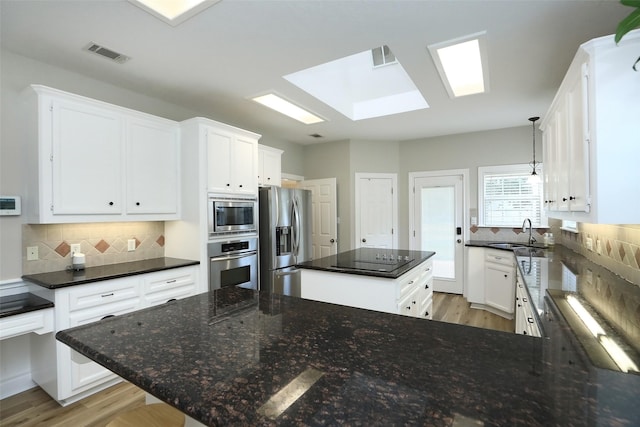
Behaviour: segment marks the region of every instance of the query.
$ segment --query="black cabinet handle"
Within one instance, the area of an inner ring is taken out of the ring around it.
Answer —
[[[136,206],[140,206],[140,202],[136,202]]]
[[[576,200],[576,197],[572,196],[571,197],[570,195],[569,200]]]
[[[108,318],[115,317],[115,315],[111,314],[109,315],[104,316],[101,320],[104,320]]]
[[[113,203],[112,201],[108,203],[110,205],[108,206],[113,206],[114,205],[114,201]]]
[[[425,285],[425,289],[429,289],[429,285],[427,285],[429,284]]]
[[[231,184],[227,183],[226,186],[229,187],[230,185]]]
[[[243,186],[244,185],[240,184],[239,187],[242,188]]]
[[[167,303],[171,303],[172,302],[177,301],[177,299],[173,298],[171,300],[170,298],[167,302]]]

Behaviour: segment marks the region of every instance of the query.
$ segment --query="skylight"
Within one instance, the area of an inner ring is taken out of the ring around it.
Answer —
[[[222,0],[128,0],[133,4],[171,25],[176,26],[209,7]]]
[[[323,119],[311,113],[272,93],[252,98],[252,100],[288,116],[305,124],[312,124],[325,121]]]
[[[489,88],[488,81],[488,63],[485,45],[485,33],[479,33],[473,35],[429,46],[428,47],[444,85],[451,98],[487,92]]]
[[[384,66],[375,66],[373,59],[375,48],[284,76],[286,80],[295,85],[354,121],[428,108],[428,104],[400,63],[387,46],[382,46],[380,53],[388,58],[395,57],[395,62],[385,62]]]

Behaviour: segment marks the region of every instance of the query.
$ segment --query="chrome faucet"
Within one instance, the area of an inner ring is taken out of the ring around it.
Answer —
[[[528,218],[527,218],[523,221],[522,230],[524,233],[526,230],[526,226],[528,221],[529,231],[528,245],[533,245],[536,241],[536,240],[532,235],[532,224],[530,219]]]

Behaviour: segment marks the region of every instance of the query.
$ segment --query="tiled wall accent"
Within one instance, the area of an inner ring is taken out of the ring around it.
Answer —
[[[469,230],[470,232],[468,240],[490,241],[499,242],[520,242],[526,245],[528,238],[528,230],[524,233],[521,228],[514,228],[482,227],[472,226]],[[543,243],[543,236],[548,230],[544,228],[533,229],[532,235],[538,242]]]
[[[593,262],[602,266],[636,285],[640,286],[640,225],[606,225],[578,223],[578,233],[563,231],[556,232],[556,241],[584,256]],[[587,238],[591,238],[593,243],[593,252],[587,249]],[[596,250],[598,239],[602,249],[599,255]]]
[[[81,252],[85,254],[87,267],[155,258],[164,256],[164,222],[128,222],[124,223],[99,223],[79,224],[23,225],[22,235],[23,251],[23,274],[32,274],[63,270],[71,265],[71,254],[70,245],[79,243],[81,247]],[[38,246],[39,259],[34,261],[26,261],[26,248],[30,246]],[[136,239],[136,250],[129,252],[127,248],[127,239]]]

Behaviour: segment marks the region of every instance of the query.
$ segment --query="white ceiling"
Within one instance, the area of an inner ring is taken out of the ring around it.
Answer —
[[[224,0],[174,28],[125,0],[36,1],[28,0],[0,0],[2,46],[10,51],[190,108],[205,116],[274,137],[303,144],[344,139],[406,140],[440,135],[528,125],[527,117],[544,115],[579,45],[590,39],[615,32],[616,24],[632,10],[615,0],[543,0],[473,1],[450,0],[396,1]],[[354,122],[285,80],[282,76],[385,44],[389,46],[432,108]],[[450,100],[439,77],[426,46],[486,30],[487,34],[491,93]],[[323,124],[304,125],[250,101],[249,97],[272,90],[329,120]],[[124,65],[115,64],[81,49],[92,41],[133,58]],[[324,135],[320,140],[308,136],[315,133]]]

